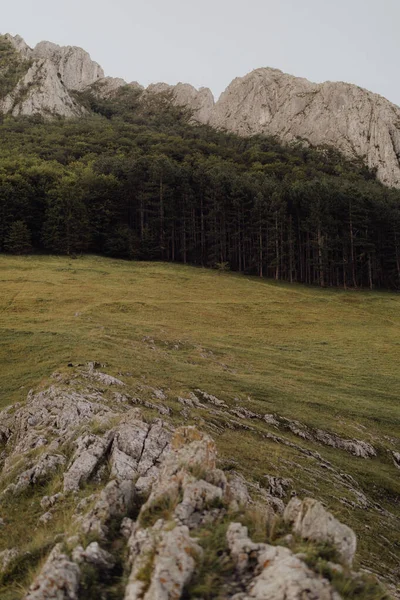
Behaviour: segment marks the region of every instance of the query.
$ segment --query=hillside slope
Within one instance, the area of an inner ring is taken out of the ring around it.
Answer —
[[[399,584],[399,459],[400,453],[398,400],[400,389],[398,370],[399,344],[399,298],[396,294],[331,291],[267,282],[241,276],[167,264],[131,263],[92,257],[76,260],[64,258],[1,258],[0,355],[2,367],[2,407],[20,402],[23,412],[39,391],[72,378],[90,360],[106,366],[97,368],[123,381],[124,386],[110,389],[131,398],[152,418],[160,415],[174,426],[193,424],[215,437],[223,468],[237,471],[279,501],[288,502],[293,492],[323,501],[336,516],[355,530],[359,541],[355,569],[367,568],[393,585]],[[12,524],[19,523],[16,536],[25,525],[17,518],[29,505],[16,506]],[[44,512],[40,506],[42,492],[30,517],[31,527]],[[1,551],[11,544],[4,536]],[[49,496],[60,491],[51,487]],[[13,419],[13,409],[6,418]]]
[[[340,82],[313,83],[307,80],[285,74],[276,69],[262,68],[234,80],[216,103],[210,90],[203,88],[199,90],[188,84],[169,85],[159,84],[149,86],[145,94],[171,90],[176,104],[190,107],[198,122],[243,135],[275,135],[282,141],[300,140],[315,145],[331,145],[352,158],[362,158],[370,169],[376,169],[379,179],[388,186],[400,187],[400,108],[382,97],[354,85]],[[13,49],[25,67],[9,88],[1,92],[1,79],[7,76],[7,63],[2,69],[0,76],[0,112],[21,115],[43,114],[76,117],[86,112],[73,93],[95,86],[94,92],[108,96],[126,84],[122,79],[106,78],[102,69],[84,50],[74,47],[62,47],[43,41],[31,50],[19,36],[3,35],[0,60],[9,59],[9,47]],[[142,89],[137,83],[132,83],[133,88]]]

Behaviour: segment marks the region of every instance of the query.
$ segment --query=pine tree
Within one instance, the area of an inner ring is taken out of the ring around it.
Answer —
[[[14,221],[11,226],[8,234],[5,240],[5,249],[9,252],[17,255],[30,253],[32,250],[31,238],[31,234],[26,224],[22,221]]]

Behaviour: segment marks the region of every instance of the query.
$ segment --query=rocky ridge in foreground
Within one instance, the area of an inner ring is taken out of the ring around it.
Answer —
[[[106,374],[93,363],[68,375],[54,374],[52,386],[36,393],[30,392],[26,403],[10,407],[0,413],[0,440],[3,445],[0,508],[3,529],[13,510],[26,511],[37,502],[40,507],[34,531],[43,546],[34,548],[16,544],[0,553],[2,592],[14,594],[12,584],[21,576],[26,592],[18,596],[30,600],[74,600],[82,598],[167,599],[189,598],[282,599],[315,599],[338,600],[342,597],[385,598],[385,592],[370,577],[351,570],[356,548],[356,536],[352,530],[338,521],[316,500],[293,497],[285,507],[278,481],[268,490],[245,480],[238,472],[219,469],[216,446],[212,438],[193,426],[174,426],[167,406],[130,397],[122,380]],[[163,414],[163,419],[151,417],[152,410]],[[30,579],[28,565],[37,573]]]

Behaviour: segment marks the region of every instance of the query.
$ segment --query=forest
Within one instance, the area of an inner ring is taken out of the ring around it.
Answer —
[[[79,94],[79,100],[87,107],[87,116],[76,120],[48,119],[38,116],[27,118],[2,117],[0,124],[0,252],[68,254],[95,253],[126,259],[174,261],[326,287],[400,289],[400,190],[386,188],[361,161],[350,161],[330,147],[315,148],[298,141],[287,146],[264,136],[244,138],[195,124],[189,111],[173,105],[169,93],[151,94],[126,86],[111,99],[101,100],[95,92]]]

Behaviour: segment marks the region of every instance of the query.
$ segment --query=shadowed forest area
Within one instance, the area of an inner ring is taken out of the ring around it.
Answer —
[[[286,281],[329,286],[399,289],[400,282],[400,191],[384,187],[361,162],[349,161],[333,149],[306,147],[300,142],[287,146],[262,136],[244,138],[193,124],[188,110],[172,106],[170,94],[148,94],[126,86],[112,100],[98,100],[94,94],[78,94],[88,109],[87,117],[77,120],[3,117],[0,127],[0,251],[18,254],[37,252],[62,254],[95,253],[126,259],[174,261],[254,274]]]

